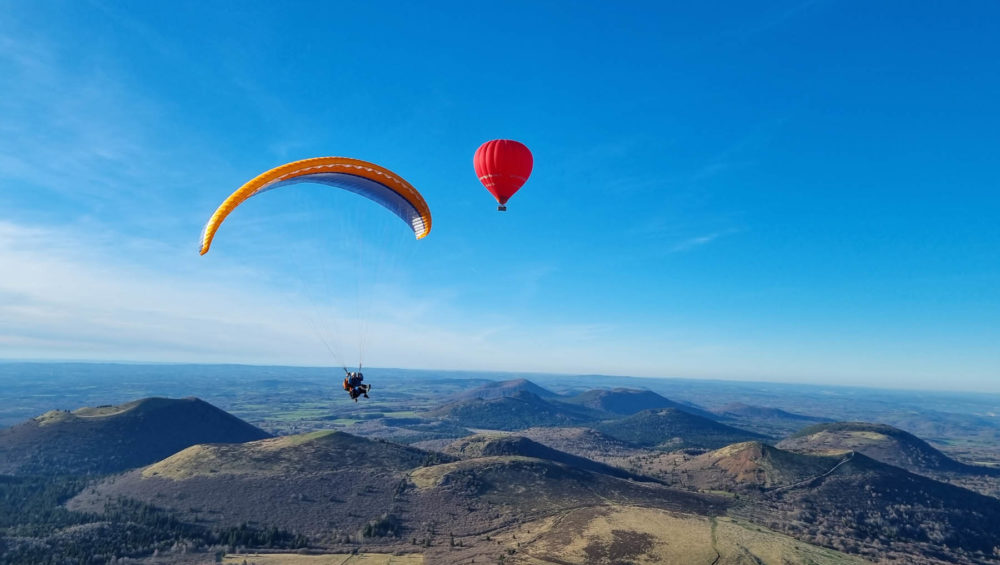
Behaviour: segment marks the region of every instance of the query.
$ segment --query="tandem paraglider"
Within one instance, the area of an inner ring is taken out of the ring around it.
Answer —
[[[368,393],[372,388],[370,384],[363,384],[364,377],[361,371],[350,371],[345,368],[346,375],[343,384],[344,390],[348,392],[351,399],[357,402],[359,396],[364,396],[364,398],[369,398]]]
[[[404,222],[418,241],[428,235],[432,224],[430,209],[423,197],[412,185],[394,172],[370,162],[344,157],[320,157],[291,162],[266,171],[244,184],[223,201],[206,223],[200,241],[200,255],[206,255],[224,220],[238,207],[249,199],[262,193],[295,184],[310,183],[325,185],[359,195],[385,208]],[[368,321],[364,310],[371,297],[360,297],[363,291],[371,292],[378,281],[362,281],[360,273],[354,273],[357,277],[354,286],[357,291],[356,304],[350,309],[358,312],[357,331],[347,331],[337,327],[333,316],[325,322],[346,342],[347,334],[357,333],[358,357],[356,364],[345,358],[323,336],[318,335],[338,364],[344,367],[353,365],[360,368],[356,371],[345,370],[344,388],[356,402],[359,396],[367,397],[372,385],[364,383],[361,371],[366,346]],[[353,250],[357,260],[355,265],[341,266],[339,261],[349,259],[351,244],[339,237],[324,241],[331,248],[346,248],[347,255],[335,257],[339,277],[342,270],[355,271],[370,267],[374,271],[383,261],[375,261],[363,254],[371,243],[359,235],[367,225],[360,225],[357,230],[346,231],[346,240],[362,239]],[[315,210],[306,210],[305,214],[312,214],[325,225],[338,225],[348,218],[338,215],[331,219]],[[366,218],[364,224],[383,223],[380,214],[374,213]],[[398,237],[391,230],[387,232],[389,246],[400,245]],[[317,262],[309,256],[304,262],[310,270]],[[348,209],[354,205],[349,198],[342,202]],[[390,217],[386,224],[391,227],[396,223]],[[339,214],[340,207],[332,208],[334,214]]]

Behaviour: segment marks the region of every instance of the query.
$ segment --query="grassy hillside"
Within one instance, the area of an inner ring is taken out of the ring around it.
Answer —
[[[464,459],[497,456],[521,456],[549,460],[585,470],[622,478],[643,479],[621,469],[557,450],[524,437],[517,436],[480,434],[455,441],[444,450],[445,453]]]
[[[798,414],[775,408],[751,405],[737,402],[728,404],[714,411],[715,414],[724,417],[773,419],[803,422],[829,421],[822,418]]]
[[[646,451],[636,445],[608,435],[590,428],[580,427],[538,427],[518,431],[517,434],[557,450],[594,460],[601,460],[605,458],[618,458],[631,456]]]
[[[885,559],[893,558],[909,563],[945,562],[952,563],[979,563],[995,557],[994,548],[1000,547],[1000,531],[994,525],[1000,522],[1000,500],[914,474],[857,454],[844,456],[844,462],[828,473],[798,485],[765,491],[751,503],[743,504],[736,512],[743,517],[810,542]]]
[[[807,453],[834,453],[848,451],[855,451],[882,462],[902,468],[912,472],[947,482],[1000,499],[1000,469],[963,463],[952,459],[916,436],[888,425],[857,422],[841,422],[810,426],[777,444],[782,448]]]
[[[503,543],[518,542],[519,549],[506,563],[515,564],[651,564],[656,563],[736,565],[741,564],[774,565],[800,564],[823,565],[862,565],[870,562],[861,558],[808,544],[753,524],[724,517],[707,517],[678,514],[640,506],[608,506],[571,510],[557,519],[541,520],[523,525],[512,540],[509,535],[497,538]]]
[[[888,425],[859,422],[839,422],[806,427],[778,444],[780,448],[798,451],[819,453],[830,452],[857,451],[877,460],[921,474],[933,474],[947,472],[1000,475],[999,469],[969,465],[955,461],[916,436]]]
[[[239,444],[194,446],[145,468],[103,481],[74,498],[68,505],[73,510],[100,512],[106,501],[124,497],[143,501],[176,513],[186,520],[221,527],[237,526],[245,522],[290,530],[310,536],[315,540],[331,542],[355,535],[392,508],[410,470],[439,461],[452,461],[450,457],[380,440],[371,440],[339,432],[321,431]]]
[[[667,449],[696,448],[714,449],[737,442],[769,439],[762,435],[729,426],[677,409],[672,408],[660,410],[647,410],[622,419],[598,424],[594,428],[603,433],[618,439],[642,446]]]
[[[236,443],[268,438],[267,433],[199,399],[148,398],[121,405],[82,408],[74,411],[52,411],[13,427],[0,430],[0,474],[24,475],[103,474],[116,472],[149,464],[197,443]]]
[[[386,418],[382,417],[358,422],[341,429],[349,434],[372,438],[379,438],[401,443],[412,444],[425,441],[445,439],[451,440],[473,434],[471,431],[450,421],[433,418],[419,418],[415,417],[401,418]]]
[[[115,562],[112,556],[148,557],[159,551],[160,560],[142,562],[198,565],[212,561],[212,552],[228,545],[290,550],[305,547],[306,538],[274,529],[260,529],[243,524],[233,527],[211,528],[201,524],[182,522],[151,505],[123,499],[111,500],[101,508],[101,515],[73,512],[64,507],[63,502],[86,487],[90,479],[83,477],[18,477],[0,476],[0,563],[7,565],[27,565],[65,563],[102,563]]]
[[[833,421],[825,418],[804,415],[790,412],[776,408],[752,405],[737,402],[726,405],[713,411],[717,419],[730,425],[771,436],[780,437],[788,436],[808,425]]]
[[[370,440],[335,431],[319,431],[292,436],[285,436],[241,444],[214,444],[193,446],[139,471],[144,478],[157,477],[176,481],[202,477],[234,476],[255,477],[280,477],[292,474],[311,474],[328,468],[349,469],[356,473],[375,473],[389,471],[405,471],[419,466],[427,460],[428,452],[381,440]]]
[[[559,402],[550,402],[530,392],[520,391],[511,396],[483,400],[478,399],[456,402],[446,405],[430,413],[431,416],[442,418],[461,426],[472,428],[503,430],[517,430],[537,426],[572,426],[592,423],[606,416],[594,410],[579,406],[570,405]]]
[[[868,557],[910,563],[983,562],[1000,542],[1000,501],[883,464],[859,454],[837,457],[811,456],[785,452],[757,442],[735,445],[680,462],[673,475],[688,489],[728,490],[741,496],[714,496],[616,477],[519,437],[477,437],[456,444],[454,451],[468,458],[459,460],[405,446],[330,431],[232,445],[195,446],[147,468],[102,481],[71,500],[69,509],[102,512],[107,501],[127,497],[168,510],[186,521],[217,528],[233,528],[244,523],[306,535],[312,544],[328,549],[356,547],[358,543],[400,550],[424,543],[442,564],[467,549],[444,550],[441,543],[458,541],[485,556],[484,533],[518,532],[518,542],[504,546],[525,563],[560,562],[551,549],[561,539],[587,556],[576,563],[654,562],[658,555],[729,555],[735,564],[751,555],[760,562],[782,563],[781,559],[813,559],[815,563],[857,560],[798,544],[742,522],[725,524],[727,538],[718,537],[724,513],[812,543]],[[529,554],[529,532],[519,530],[526,524],[550,518],[562,519],[589,507],[592,518],[558,535],[587,531],[576,538],[552,538]],[[683,513],[699,522],[683,526],[660,514],[634,522],[627,513],[607,521],[598,515],[634,507],[670,513]],[[674,534],[650,531],[652,522],[680,527]]]
[[[514,455],[484,456],[460,461],[405,446],[329,432],[271,439],[237,445],[195,446],[147,468],[105,480],[75,497],[68,505],[72,510],[101,512],[107,501],[125,497],[157,505],[186,520],[217,527],[233,527],[245,522],[262,527],[273,527],[308,535],[314,544],[331,547],[365,538],[366,543],[394,544],[429,535],[445,526],[457,536],[489,531],[579,506],[610,503],[637,504],[708,515],[724,512],[726,499],[673,490],[654,483],[643,483],[614,476],[615,471],[590,462],[582,462],[599,473],[572,464],[580,461],[564,454],[564,462]],[[502,441],[492,450],[509,451],[520,449]]]
[[[682,404],[671,400],[651,391],[645,390],[621,388],[610,390],[597,389],[588,391],[561,401],[620,415],[631,415],[645,410],[675,408],[710,419],[715,419],[716,415],[693,406]]]
[[[451,520],[445,520],[449,527],[463,532],[502,527],[584,506],[599,506],[607,504],[635,504],[702,515],[716,515],[724,511],[728,504],[727,499],[669,489],[655,483],[642,483],[618,478],[543,459],[517,456],[496,456],[476,458],[421,468],[411,473],[411,480],[417,489],[413,498],[422,500],[415,512],[426,517],[430,511],[442,519],[455,513]]]
[[[460,392],[451,397],[450,401],[464,401],[478,399],[486,400],[514,396],[522,392],[528,392],[541,398],[550,399],[558,397],[558,395],[526,379],[514,379],[511,380],[487,383],[470,390]]]
[[[694,489],[733,492],[756,491],[790,486],[826,473],[842,461],[842,457],[811,456],[789,452],[758,442],[745,442],[727,446],[698,456],[678,465],[674,474],[682,484]]]
[[[423,565],[425,561],[422,554],[367,553],[362,552],[354,554],[345,554],[341,553],[333,554],[305,555],[297,553],[256,553],[248,554],[234,553],[225,555],[221,562],[227,565],[379,565]]]

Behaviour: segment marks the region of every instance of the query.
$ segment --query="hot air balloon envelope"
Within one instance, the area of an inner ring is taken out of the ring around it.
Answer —
[[[506,203],[526,182],[532,171],[533,159],[531,152],[524,144],[513,140],[498,139],[485,142],[477,150],[474,156],[474,168],[479,179],[486,188],[496,199],[499,205],[498,210],[506,210]]]

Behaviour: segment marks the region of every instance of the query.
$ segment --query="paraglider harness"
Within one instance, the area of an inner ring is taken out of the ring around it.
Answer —
[[[359,396],[363,396],[369,398],[367,393],[371,388],[371,384],[362,384],[363,376],[359,366],[359,371],[350,371],[344,368],[346,375],[343,383],[343,387],[345,391],[349,392],[351,398],[356,402]]]

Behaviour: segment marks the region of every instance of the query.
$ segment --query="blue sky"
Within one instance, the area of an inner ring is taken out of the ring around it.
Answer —
[[[602,373],[1000,391],[1000,3],[833,2],[711,3],[508,2],[504,3],[27,2],[0,0],[0,338],[0,358],[331,364],[331,343],[346,360],[363,333],[366,364],[398,367]],[[419,243],[391,221],[356,244],[384,215],[323,187],[262,194],[232,215],[205,258],[195,251],[202,224],[229,192],[262,171],[290,160],[338,154],[370,160],[402,174],[426,196],[434,215],[433,232]],[[534,175],[502,215],[476,179],[470,162],[477,145],[492,138],[518,138],[535,153]],[[363,309],[368,329],[359,334],[351,317]]]

